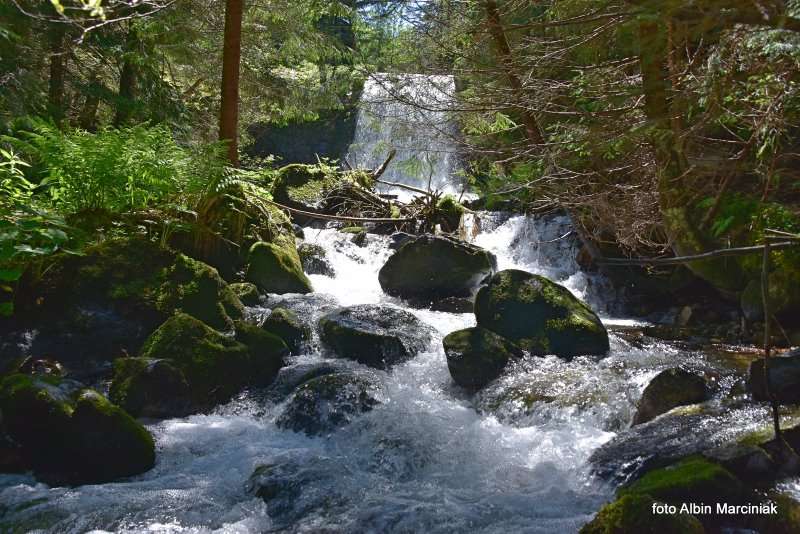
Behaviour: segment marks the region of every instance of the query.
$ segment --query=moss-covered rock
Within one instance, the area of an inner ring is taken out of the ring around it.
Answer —
[[[429,235],[424,235],[414,239],[409,239],[389,258],[379,273],[379,282],[386,293],[408,299],[429,302],[449,297],[469,297],[473,295],[480,282],[495,271],[496,261],[492,254],[478,247],[445,237]]]
[[[192,412],[192,404],[189,385],[182,371],[171,360],[159,360],[144,358],[119,358],[114,363],[114,375],[109,394],[111,400],[136,417],[164,418],[185,416]]]
[[[319,321],[321,340],[339,357],[351,359],[372,367],[386,368],[414,357],[417,353],[428,348],[433,330],[410,313],[394,307],[374,305],[358,305],[339,309],[323,316]]]
[[[271,383],[285,363],[284,358],[290,354],[287,344],[278,336],[255,325],[243,322],[236,322],[236,340],[242,343],[248,348],[250,355],[250,361],[251,385],[262,386]]]
[[[80,476],[91,482],[104,482],[142,473],[152,468],[155,462],[155,446],[153,438],[145,428],[123,410],[95,391],[85,389],[77,398],[72,416],[72,447],[76,456],[75,461],[80,467]]]
[[[314,378],[301,385],[290,398],[283,412],[277,421],[278,426],[313,435],[325,434],[349,423],[360,414],[370,411],[380,402],[377,396],[380,389],[380,384],[376,376],[371,373],[353,371],[351,372],[339,372]]]
[[[303,271],[297,251],[295,247],[283,246],[272,243],[259,242],[252,246],[249,256],[249,263],[246,273],[246,279],[255,284],[264,292],[281,294],[288,293],[310,293],[313,289],[311,283]]]
[[[644,390],[638,404],[636,413],[633,420],[634,425],[646,422],[678,406],[693,404],[705,401],[708,393],[705,379],[700,375],[678,368],[672,368],[663,371],[653,378]]]
[[[249,306],[254,306],[260,304],[260,295],[255,284],[247,282],[237,283],[230,284],[230,288],[243,304]]]
[[[303,270],[308,274],[318,274],[331,277],[335,276],[335,271],[328,258],[325,249],[319,245],[310,243],[303,243],[298,246],[298,252]]]
[[[466,209],[451,195],[445,195],[436,203],[436,222],[441,225],[442,229],[447,232],[455,232],[459,228],[462,216]]]
[[[277,336],[283,340],[293,354],[298,354],[302,350],[303,344],[309,340],[311,336],[311,329],[300,320],[297,314],[286,308],[278,307],[272,310],[270,314],[261,325],[263,329]]]
[[[350,241],[359,247],[363,247],[366,243],[367,237],[367,233],[364,227],[354,226],[356,227],[346,227],[339,229],[340,233],[351,235]]]
[[[452,332],[443,339],[443,344],[447,359],[448,368],[453,379],[457,384],[471,390],[477,390],[500,376],[511,358],[522,356],[522,351],[508,340],[484,328],[476,327]]]
[[[319,166],[299,164],[291,164],[280,169],[273,186],[273,197],[277,202],[293,208],[314,212],[322,208],[325,198],[325,192],[336,186],[342,178],[335,173],[329,172]]]
[[[77,383],[53,377],[40,378],[23,375],[12,375],[0,382],[0,411],[2,415],[2,429],[19,447],[26,464],[40,476],[63,483],[100,483],[145,472],[154,466],[155,448],[153,438],[147,430],[123,410],[95,391],[84,389]]]
[[[554,354],[566,358],[588,354],[603,354],[609,350],[608,334],[598,316],[584,303],[571,294],[568,289],[541,276],[518,270],[505,270],[494,275],[488,284],[479,290],[475,302],[475,312],[478,325],[499,334],[534,354]]]
[[[603,507],[593,520],[580,529],[580,534],[704,534],[705,529],[696,517],[688,513],[668,514],[653,514],[653,507],[657,502],[646,495],[627,495]]]

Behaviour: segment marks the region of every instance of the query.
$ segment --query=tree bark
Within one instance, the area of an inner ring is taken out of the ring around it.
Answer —
[[[78,119],[78,126],[82,129],[93,132],[97,127],[96,123],[97,115],[100,99],[101,85],[97,74],[93,73],[90,81],[83,108]]]
[[[238,165],[238,112],[241,45],[241,31],[243,11],[243,0],[226,0],[226,6],[223,51],[223,70],[222,75],[219,138],[228,142],[228,157],[232,166]]]
[[[63,119],[65,115],[64,103],[66,66],[67,57],[65,45],[65,38],[66,32],[63,24],[57,24],[50,33],[50,48],[49,89],[48,93],[51,116],[56,123],[60,123]]]
[[[484,0],[484,6],[487,18],[487,26],[496,48],[499,61],[502,67],[517,102],[517,108],[520,114],[525,130],[526,136],[531,143],[539,145],[544,144],[544,138],[536,118],[530,110],[524,106],[524,94],[523,85],[520,78],[515,71],[513,61],[513,55],[503,25],[496,0]]]
[[[137,90],[137,67],[135,61],[135,55],[139,48],[139,40],[135,26],[131,26],[126,37],[125,55],[119,81],[118,98],[115,116],[113,123],[115,127],[120,127],[125,125],[130,119],[133,114]]]

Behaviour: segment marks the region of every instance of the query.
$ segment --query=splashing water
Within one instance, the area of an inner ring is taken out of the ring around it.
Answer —
[[[612,354],[600,361],[581,357],[567,363],[554,357],[528,359],[473,399],[451,383],[441,343],[444,334],[474,325],[474,315],[409,310],[438,331],[430,350],[388,372],[378,372],[383,383],[382,404],[331,435],[312,437],[278,428],[275,423],[284,406],[248,393],[212,413],[148,424],[157,441],[158,461],[153,471],[118,483],[72,488],[50,488],[27,476],[0,476],[0,531],[88,532],[245,533],[278,530],[292,532],[576,532],[612,495],[614,488],[592,477],[587,459],[591,453],[630,423],[634,402],[649,379],[662,369],[679,364],[705,369],[717,365],[703,354],[652,341],[634,345],[611,333]],[[569,220],[563,217],[548,219],[483,215],[483,227],[473,241],[497,253],[500,268],[517,267],[551,276],[591,301],[603,299],[601,283],[579,272],[574,260],[577,244],[571,237],[554,240],[570,231]],[[355,246],[345,233],[307,228],[307,240],[323,246],[338,275],[333,278],[313,274],[314,296],[270,296],[268,305],[281,300],[305,303],[304,316],[313,320],[330,307],[360,303],[382,303],[409,309],[400,301],[382,294],[376,274],[389,255],[388,238],[370,235],[364,247]],[[278,466],[292,494],[266,504],[247,490],[247,479],[260,464]],[[320,362],[326,354],[313,342],[307,354],[292,359],[292,366]],[[525,395],[531,387],[540,393],[539,399]]]

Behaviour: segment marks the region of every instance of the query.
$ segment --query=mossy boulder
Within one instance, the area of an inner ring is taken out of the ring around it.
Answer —
[[[243,388],[252,385],[265,385],[272,381],[283,363],[283,358],[289,352],[283,341],[253,325],[237,323],[236,338],[227,337],[187,314],[179,313],[169,319],[151,335],[145,343],[140,354],[142,358],[153,360],[166,360],[183,373],[189,388],[189,396],[194,410],[202,409],[228,400]],[[112,390],[125,389],[121,382],[129,377],[120,373],[112,383]]]
[[[80,466],[80,475],[90,482],[104,482],[145,472],[153,467],[155,462],[155,446],[153,438],[147,430],[127,413],[94,390],[84,390],[77,398],[71,420],[72,426],[72,446],[76,455],[76,464]]]
[[[288,347],[291,353],[296,354],[300,353],[304,344],[311,338],[311,329],[301,321],[297,315],[293,311],[281,307],[277,307],[272,310],[270,314],[261,325],[264,330],[273,334],[283,340]]]
[[[278,426],[311,435],[326,434],[349,423],[359,415],[369,411],[379,404],[380,383],[374,374],[361,371],[351,371],[328,374],[311,379],[300,386],[292,395],[277,422]]]
[[[255,284],[247,282],[237,283],[230,284],[230,288],[243,304],[247,306],[257,306],[260,302],[260,295]]]
[[[705,530],[703,526],[696,517],[688,513],[668,514],[653,514],[653,507],[657,502],[647,495],[627,495],[603,507],[593,520],[581,528],[580,534],[704,534]]]
[[[800,354],[793,355],[772,357],[769,361],[769,391],[778,402],[785,404],[800,404]],[[764,359],[760,358],[751,363],[748,372],[747,387],[754,400],[761,401],[770,401],[765,382]]]
[[[436,222],[441,225],[442,229],[446,232],[455,232],[459,228],[462,216],[466,209],[451,195],[445,195],[436,203]]]
[[[320,245],[309,243],[303,243],[298,246],[298,252],[303,270],[308,274],[317,274],[332,277],[335,275],[335,271],[327,256],[325,249]]]
[[[597,355],[606,353],[609,349],[609,341],[607,331],[598,317],[589,306],[577,298],[566,288],[544,277],[519,270],[505,270],[494,275],[488,283],[479,290],[475,302],[475,312],[478,326],[488,329],[508,339],[533,354],[554,354],[566,359],[579,355]]]
[[[483,328],[475,327],[452,332],[443,339],[443,344],[446,355],[448,367],[453,380],[459,385],[470,390],[478,390],[501,375],[509,360],[523,355],[522,350],[503,337]]]
[[[323,343],[339,357],[351,359],[375,368],[387,368],[412,358],[429,346],[432,338],[432,329],[411,313],[394,307],[375,305],[358,305],[339,309],[323,316],[319,319],[320,335]]]
[[[291,164],[280,169],[273,186],[273,196],[276,201],[289,207],[317,213],[323,207],[325,200],[325,193],[336,186],[340,182],[341,178],[337,173],[324,169],[319,166],[299,164]]]
[[[643,392],[638,404],[636,413],[633,420],[634,425],[646,422],[678,406],[693,404],[705,401],[708,397],[707,384],[703,377],[695,373],[679,368],[672,368],[663,371],[651,380]]]
[[[0,382],[0,411],[2,415],[2,430],[19,446],[26,464],[46,480],[69,484],[101,483],[142,473],[153,467],[155,460],[155,446],[151,434],[126,412],[95,391],[82,388],[78,383],[53,377],[40,378],[23,375],[12,375]]]
[[[254,283],[261,290],[268,293],[282,294],[287,293],[310,293],[313,289],[310,281],[303,271],[297,251],[294,246],[281,245],[272,243],[258,242],[252,246],[249,256],[249,262],[245,276],[247,281]]]
[[[186,416],[192,412],[192,404],[189,385],[182,371],[170,360],[163,360],[144,358],[119,358],[114,363],[114,376],[109,393],[110,399],[135,417],[165,418]]]
[[[442,236],[424,235],[413,239],[407,240],[387,261],[379,272],[379,283],[387,294],[407,299],[422,301],[427,303],[450,297],[471,297],[482,280],[494,273],[496,266],[496,260],[492,254],[476,246]]]

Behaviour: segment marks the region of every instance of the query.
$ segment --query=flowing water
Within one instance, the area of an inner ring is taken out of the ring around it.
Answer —
[[[610,357],[603,359],[578,358],[568,364],[554,357],[529,359],[473,400],[451,383],[440,338],[454,330],[474,325],[474,315],[410,310],[438,331],[430,350],[388,372],[381,372],[381,404],[340,430],[318,438],[280,429],[274,423],[284,407],[256,394],[247,394],[212,413],[148,424],[157,440],[158,465],[146,474],[117,483],[71,488],[50,488],[27,476],[0,476],[0,531],[14,524],[22,531],[39,528],[49,532],[412,532],[575,532],[612,496],[614,488],[590,475],[589,455],[630,423],[634,403],[647,381],[661,369],[678,364],[707,368],[716,365],[705,355],[654,341],[633,344],[612,332]],[[562,218],[539,220],[526,217],[485,216],[474,240],[497,254],[500,268],[517,267],[552,276],[592,302],[603,303],[603,281],[578,272],[574,260],[576,243],[568,235],[569,221]],[[306,230],[306,240],[323,245],[338,274],[333,278],[311,275],[316,294],[306,297],[271,297],[264,305],[282,300],[305,304],[306,318],[313,320],[331,306],[364,303],[404,304],[381,293],[376,273],[389,255],[388,238],[370,235],[366,247],[355,246],[347,236],[332,229]],[[291,495],[268,505],[248,492],[247,482],[257,465],[280,465]],[[552,401],[528,403],[496,402],[531,384],[547,392]],[[315,341],[292,365],[321,361],[326,356]],[[752,412],[740,425],[745,429],[763,422],[761,412]]]

